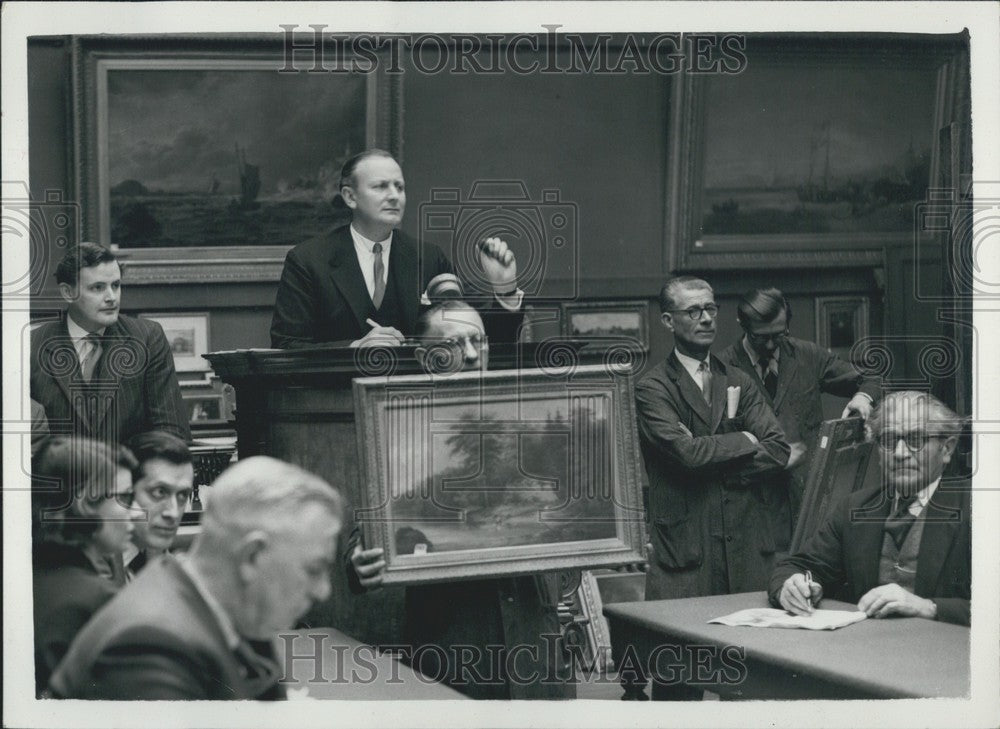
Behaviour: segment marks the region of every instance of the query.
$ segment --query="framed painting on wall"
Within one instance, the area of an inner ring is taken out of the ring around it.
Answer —
[[[632,377],[615,376],[602,366],[579,366],[563,377],[540,370],[473,372],[433,377],[425,375],[354,379],[362,501],[355,514],[367,545],[383,547],[387,564],[384,584],[406,584],[629,564],[645,561],[645,541],[641,492],[643,477],[635,423]]]
[[[209,313],[192,314],[164,313],[143,313],[138,317],[155,321],[162,327],[173,356],[176,372],[206,372],[211,369],[210,364],[202,355],[208,353],[209,331]]]
[[[905,245],[912,240],[915,205],[925,200],[939,143],[936,125],[949,92],[941,70],[960,47],[960,42],[890,38],[886,36],[807,38],[752,33],[746,36],[746,63],[739,73],[677,76],[674,91],[669,220],[672,259],[678,269],[749,268],[880,265],[885,245]]]
[[[562,304],[562,334],[567,337],[587,341],[599,346],[621,346],[636,351],[646,352],[649,348],[648,319],[648,304],[644,301],[609,301],[605,302],[577,302]]]
[[[345,58],[342,73],[287,72],[282,35],[249,37],[89,36],[74,38],[74,95],[76,179],[86,238],[114,247],[129,269],[128,284],[156,283],[278,280],[286,250],[335,226],[343,215],[330,205],[339,185],[340,167],[349,156],[375,145],[400,153],[399,77],[364,68],[358,59]]]

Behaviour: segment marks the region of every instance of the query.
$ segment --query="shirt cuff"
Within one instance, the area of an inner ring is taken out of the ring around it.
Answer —
[[[505,309],[509,311],[515,312],[520,310],[523,303],[524,293],[519,287],[511,296],[502,297],[495,293],[495,297],[499,304]]]

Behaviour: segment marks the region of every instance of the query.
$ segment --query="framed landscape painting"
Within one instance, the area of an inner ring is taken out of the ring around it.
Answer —
[[[129,283],[277,280],[285,254],[291,246],[329,230],[344,216],[330,204],[339,188],[340,169],[347,157],[375,145],[399,152],[398,121],[392,110],[398,101],[399,80],[363,70],[355,59],[345,58],[343,73],[283,72],[282,35],[270,37],[81,37],[74,39],[77,180],[87,238],[114,247],[129,265]]]
[[[386,584],[403,584],[618,565],[643,562],[645,541],[641,495],[643,476],[636,432],[631,376],[614,376],[602,366],[583,366],[560,378],[539,370],[459,374],[446,377],[406,376],[355,379],[354,384],[359,454],[363,481],[363,502],[354,515],[364,532],[365,543],[386,550]]]

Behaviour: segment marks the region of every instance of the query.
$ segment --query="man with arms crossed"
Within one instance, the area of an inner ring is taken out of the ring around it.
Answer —
[[[636,388],[638,432],[649,481],[649,520],[653,553],[646,582],[646,600],[654,600],[764,590],[773,564],[775,545],[770,526],[767,479],[785,467],[790,453],[777,420],[748,375],[709,354],[715,338],[718,309],[709,283],[689,275],[668,279],[660,294],[661,322],[674,336],[675,347],[666,360],[646,373]],[[653,699],[700,699],[702,692],[654,681]],[[734,417],[729,417],[728,398],[735,398]]]

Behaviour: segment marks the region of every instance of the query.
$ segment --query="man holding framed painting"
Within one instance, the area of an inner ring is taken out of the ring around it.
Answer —
[[[369,149],[347,160],[341,171],[340,193],[335,204],[346,206],[352,215],[351,223],[293,248],[287,256],[277,292],[271,328],[271,344],[277,348],[298,348],[328,343],[354,346],[397,345],[414,333],[424,294],[437,275],[455,273],[451,262],[437,246],[413,240],[397,229],[405,212],[406,194],[403,173],[395,158],[383,150]],[[523,293],[517,286],[517,264],[513,253],[501,238],[489,237],[476,242],[481,278],[493,293],[482,309],[487,331],[494,341],[515,341],[523,316],[521,309]]]
[[[560,597],[560,582],[558,572],[512,577],[499,577],[407,586],[405,597],[405,633],[413,667],[425,675],[441,681],[474,699],[567,699],[577,696],[563,652],[557,607]],[[416,331],[421,342],[415,354],[427,372],[437,374],[487,370],[488,346],[481,317],[475,309],[461,301],[445,301],[424,313]],[[360,530],[356,528],[348,543],[345,557],[349,583],[357,594],[381,586],[386,569],[383,548],[363,548]],[[407,539],[425,552],[435,548],[419,530],[406,527],[397,531],[397,540]]]
[[[640,443],[649,479],[649,518],[653,551],[646,583],[646,601],[765,590],[775,554],[775,543],[770,523],[770,481],[787,466],[790,450],[777,419],[747,373],[709,354],[716,335],[717,306],[709,283],[689,275],[668,279],[660,292],[661,321],[674,335],[675,348],[668,358],[650,371],[636,386],[637,415]],[[702,692],[679,684],[661,683],[654,677],[653,700],[701,699]]]

